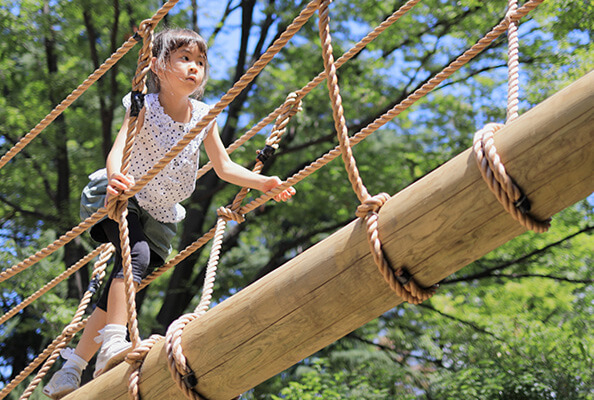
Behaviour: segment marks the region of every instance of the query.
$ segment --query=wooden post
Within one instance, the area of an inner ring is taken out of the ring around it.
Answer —
[[[401,302],[383,280],[372,258],[366,236],[364,223],[356,220],[276,270],[215,307],[187,326],[182,337],[184,352],[198,379],[198,391],[210,400],[228,400],[266,380],[396,306]],[[526,230],[505,212],[481,178],[471,150],[467,150],[422,179],[392,197],[380,211],[379,228],[385,254],[394,266],[406,265],[420,284],[427,286],[437,282]],[[509,173],[527,194],[535,217],[544,219],[588,196],[594,189],[594,73],[593,71],[500,130],[495,136],[496,146]],[[159,342],[149,353],[143,365],[140,388],[142,399],[180,399],[184,397],[170,376],[163,342]],[[128,365],[124,363],[89,383],[65,399],[127,399]]]

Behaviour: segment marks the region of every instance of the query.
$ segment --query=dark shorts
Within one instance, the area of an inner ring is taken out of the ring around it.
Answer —
[[[158,254],[162,259],[166,259],[171,251],[171,242],[177,231],[177,223],[167,223],[158,221],[145,210],[139,206],[135,198],[133,197],[128,200],[128,206],[129,214],[134,213],[138,216],[146,239],[152,251]],[[89,217],[104,205],[108,180],[104,169],[95,172],[89,176],[90,181],[82,191],[80,209],[80,215],[83,220]],[[97,229],[98,223],[90,230],[91,237],[102,243],[110,241],[103,236],[102,231]],[[102,221],[107,219],[106,216]]]
[[[138,205],[137,200],[133,197],[128,200],[128,214],[129,234],[132,257],[132,270],[135,282],[139,282],[151,272],[154,268],[163,264],[171,250],[171,242],[176,233],[177,227],[176,223],[166,223],[158,221]],[[97,306],[105,311],[107,307],[107,296],[113,279],[120,279],[124,277],[120,248],[119,227],[115,221],[105,217],[93,226],[89,232],[92,238],[98,242],[103,243],[112,242],[116,248],[113,269],[98,301]],[[80,213],[82,219],[86,219],[104,205],[108,180],[104,169],[95,172],[89,176],[90,182],[82,191]]]
[[[162,265],[164,261],[158,254],[150,249],[143,232],[142,226],[138,217],[135,213],[130,212],[127,217],[128,223],[131,258],[132,273],[134,282],[139,283],[157,267]],[[120,247],[119,232],[119,227],[117,223],[110,219],[104,219],[93,227],[96,240],[103,242],[111,242],[116,248],[112,270],[107,282],[103,287],[101,294],[97,302],[97,307],[107,312],[107,300],[110,287],[113,279],[124,279],[124,274]]]

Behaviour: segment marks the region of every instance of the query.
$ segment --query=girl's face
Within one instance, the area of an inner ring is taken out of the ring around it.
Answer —
[[[151,67],[159,79],[161,91],[166,90],[170,91],[180,96],[190,96],[199,88],[203,81],[205,73],[206,58],[197,45],[185,45],[169,53],[170,57],[167,66],[164,70],[157,67],[154,58]]]

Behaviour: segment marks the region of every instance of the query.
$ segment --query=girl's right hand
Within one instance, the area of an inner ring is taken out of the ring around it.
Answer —
[[[105,205],[107,206],[108,202],[110,201],[111,197],[117,197],[121,193],[133,187],[135,183],[134,177],[131,175],[125,175],[120,172],[115,172],[117,173],[113,173],[109,179],[108,184],[106,191]]]

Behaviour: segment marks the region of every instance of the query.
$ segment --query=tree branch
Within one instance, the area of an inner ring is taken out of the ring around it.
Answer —
[[[488,335],[500,341],[505,341],[493,333],[477,325],[472,322],[461,319],[443,312],[427,304],[423,303],[418,305],[418,306],[432,311],[444,317],[452,320],[467,326],[480,333]]]
[[[0,201],[11,207],[14,211],[22,213],[22,214],[32,216],[38,219],[43,220],[46,222],[50,222],[59,223],[63,222],[62,219],[54,217],[54,216],[41,213],[36,211],[28,210],[21,208],[18,204],[14,203],[9,200],[4,196],[0,193]]]
[[[497,266],[490,268],[478,273],[462,277],[461,278],[447,279],[440,283],[440,285],[450,284],[491,277],[502,276],[493,273],[504,269],[508,267],[525,261],[533,257],[539,256],[545,253],[550,249],[563,243],[571,239],[580,234],[589,232],[594,230],[594,226],[587,226],[564,238],[550,244],[540,249],[535,250],[518,258],[503,263]]]
[[[589,284],[594,283],[594,279],[572,279],[564,277],[560,277],[551,275],[539,274],[494,274],[490,277],[497,278],[506,278],[510,279],[525,278],[542,278],[578,284]]]

